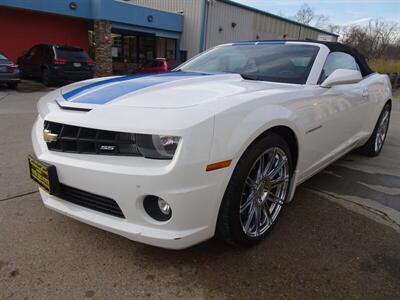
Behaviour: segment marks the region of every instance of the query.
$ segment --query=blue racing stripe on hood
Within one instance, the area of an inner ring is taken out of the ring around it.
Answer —
[[[171,72],[159,74],[150,73],[137,75],[131,75],[108,79],[95,82],[72,90],[62,95],[65,100],[75,103],[98,104],[104,104],[129,93],[134,92],[147,87],[178,80],[183,77],[193,77],[211,75],[207,73],[187,72],[177,71],[175,72]]]
[[[128,80],[131,80],[135,78],[139,78],[143,77],[147,75],[155,75],[150,73],[151,74],[142,74],[138,76],[134,75],[125,76],[108,79],[103,80],[99,81],[86,85],[80,87],[76,89],[70,91],[64,94],[63,93],[64,100],[68,100],[78,94],[88,90],[92,88],[110,83],[116,82],[120,82]]]

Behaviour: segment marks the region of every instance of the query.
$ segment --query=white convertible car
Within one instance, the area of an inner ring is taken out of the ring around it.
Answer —
[[[354,149],[367,156],[375,156],[380,153],[387,134],[391,108],[391,87],[388,77],[371,71],[362,56],[350,48],[337,43],[290,41],[228,43],[214,48],[196,57],[169,73],[98,78],[65,86],[46,95],[38,103],[39,114],[32,131],[34,155],[28,157],[31,176],[40,186],[40,193],[45,206],[78,220],[137,241],[165,248],[182,249],[216,236],[233,245],[252,245],[259,241],[271,230],[286,203],[293,198],[296,186],[348,152]]]

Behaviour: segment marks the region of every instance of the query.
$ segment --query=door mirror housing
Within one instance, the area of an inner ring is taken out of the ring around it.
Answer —
[[[327,88],[332,87],[336,85],[348,84],[352,84],[360,82],[362,80],[362,76],[360,72],[361,71],[355,70],[341,69],[337,69],[334,71],[322,82],[321,87],[323,87]]]

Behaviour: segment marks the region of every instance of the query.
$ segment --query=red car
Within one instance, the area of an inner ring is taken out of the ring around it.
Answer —
[[[134,71],[133,74],[150,73],[160,73],[167,72],[177,67],[180,63],[176,61],[168,60],[164,58],[157,58],[153,60],[147,61],[143,66],[143,67]]]

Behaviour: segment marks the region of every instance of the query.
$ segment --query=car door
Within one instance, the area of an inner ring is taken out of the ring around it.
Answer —
[[[46,46],[42,45],[38,45],[36,50],[31,60],[32,66],[32,72],[33,76],[38,77],[42,76],[41,75],[42,68],[43,64],[43,58]]]
[[[36,46],[34,46],[26,53],[22,59],[22,67],[24,74],[31,76],[33,75],[33,57],[34,57],[38,47]]]
[[[336,85],[326,90],[326,92],[322,94],[327,97],[335,96],[336,99],[333,99],[332,106],[338,114],[337,116],[333,116],[335,120],[331,120],[334,122],[341,122],[340,126],[343,130],[340,135],[337,135],[338,146],[347,142],[354,142],[360,138],[360,133],[362,129],[365,118],[369,115],[369,102],[368,91],[364,83],[364,80],[353,84],[346,84]],[[338,69],[347,69],[361,71],[354,57],[349,54],[342,52],[332,52],[328,56],[321,75],[320,82],[321,83],[334,71]]]
[[[363,121],[368,114],[368,96],[365,94],[363,82],[351,84],[342,84],[327,88],[316,86],[306,111],[309,116],[305,122],[305,150],[308,154],[305,158],[303,165],[304,174],[308,177],[323,167],[353,148],[362,135]],[[337,69],[342,69],[359,70],[358,66],[354,58],[349,54],[342,52],[331,52],[328,56],[324,65],[319,82],[320,85],[331,73]]]

